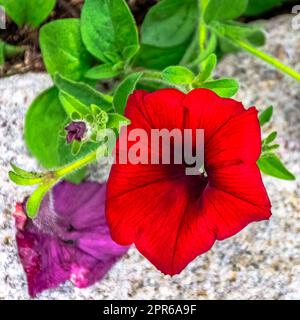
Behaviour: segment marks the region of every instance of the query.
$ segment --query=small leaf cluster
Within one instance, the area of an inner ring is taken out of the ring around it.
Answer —
[[[182,66],[172,66],[168,67],[163,70],[162,75],[164,80],[170,83],[181,85],[186,85],[191,88],[206,88],[212,90],[220,96],[225,98],[234,96],[237,92],[239,88],[238,82],[234,79],[225,78],[221,79],[212,79],[212,74],[216,66],[217,62],[217,58],[215,54],[211,54],[206,58],[199,61],[202,67],[201,71],[196,75],[194,72],[187,68]]]
[[[295,176],[288,170],[280,159],[279,155],[275,152],[279,148],[279,144],[274,143],[277,136],[277,132],[273,130],[267,137],[262,140],[262,152],[260,157],[257,163],[261,171],[267,175],[277,178],[285,180],[295,180]],[[274,107],[270,106],[264,110],[259,114],[259,118],[260,124],[263,128],[269,121],[270,123],[273,113],[273,108]]]

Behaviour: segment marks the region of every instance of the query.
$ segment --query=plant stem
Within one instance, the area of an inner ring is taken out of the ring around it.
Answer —
[[[66,166],[55,171],[55,177],[58,179],[60,179],[69,174],[79,169],[96,160],[98,153],[98,151],[97,150],[91,153],[90,153],[86,156]]]
[[[247,42],[242,40],[234,39],[230,38],[229,40],[231,41],[243,49],[254,55],[259,58],[271,65],[282,72],[292,77],[298,81],[300,81],[300,74],[274,57],[267,54],[261,51]]]
[[[198,0],[198,4],[199,20],[198,28],[199,40],[199,44],[200,54],[205,48],[205,44],[207,36],[207,29],[206,24],[204,20],[204,14],[206,7],[208,3],[208,0]]]
[[[162,79],[162,75],[160,71],[150,70],[145,70],[141,71],[143,72],[143,77],[145,78],[160,79],[160,80]]]
[[[179,90],[184,91],[184,90],[183,86],[178,85],[174,84],[170,84],[169,82],[164,81],[163,77],[162,76],[162,72],[153,70],[143,70],[143,75],[141,79],[141,81],[148,82],[152,82],[160,84],[163,86],[165,86],[175,88]]]

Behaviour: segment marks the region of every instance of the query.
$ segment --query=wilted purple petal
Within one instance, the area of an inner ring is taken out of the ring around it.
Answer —
[[[23,206],[18,203],[14,215],[18,232],[16,237],[18,246],[19,255],[25,271],[27,275],[29,294],[33,296],[46,289],[56,287],[67,280],[71,280],[76,286],[81,288],[89,286],[104,277],[106,273],[121,256],[127,251],[128,247],[119,246],[113,242],[110,236],[104,213],[105,197],[105,191],[106,185],[91,182],[87,182],[77,185],[67,182],[60,182],[43,200],[37,218],[33,220],[26,219]]]
[[[65,129],[67,132],[67,142],[70,143],[75,140],[79,141],[80,142],[82,140],[87,129],[86,123],[82,121],[73,121],[65,127]]]

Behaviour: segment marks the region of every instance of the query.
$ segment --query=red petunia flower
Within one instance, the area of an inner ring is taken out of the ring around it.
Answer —
[[[245,110],[242,104],[234,100],[221,98],[208,89],[195,89],[187,95],[175,89],[164,89],[151,93],[136,91],[129,99],[125,114],[131,121],[128,132],[136,128],[142,128],[148,131],[153,128],[182,129],[189,128],[193,130],[204,129],[205,168],[207,175],[187,176],[182,165],[136,164],[123,164],[117,163],[113,165],[108,183],[107,194],[106,214],[112,237],[118,243],[124,245],[134,243],[139,251],[163,273],[173,275],[182,271],[194,258],[210,249],[216,240],[222,240],[234,235],[251,222],[269,219],[271,206],[256,163],[261,151],[261,141],[260,128],[255,107]],[[116,155],[120,154],[120,146],[117,144]]]

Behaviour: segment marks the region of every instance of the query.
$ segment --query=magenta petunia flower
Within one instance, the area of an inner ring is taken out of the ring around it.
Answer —
[[[27,276],[29,295],[34,296],[47,288],[54,288],[68,280],[74,283],[76,287],[83,288],[93,284],[104,277],[107,272],[120,257],[127,251],[128,247],[118,245],[111,240],[104,214],[105,193],[106,185],[91,182],[87,182],[77,185],[67,182],[60,182],[43,200],[37,218],[33,220],[27,219],[24,204],[18,203],[14,215],[17,231],[16,237],[20,259]]]

